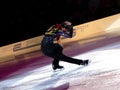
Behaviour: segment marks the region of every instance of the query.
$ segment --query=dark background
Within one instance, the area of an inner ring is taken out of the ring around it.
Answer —
[[[12,1],[7,1],[3,7],[3,17],[0,18],[4,20],[3,21],[1,25],[2,26],[0,32],[0,46],[2,46],[14,43],[20,41],[24,40],[38,36],[42,35],[50,26],[54,24],[64,22],[62,21],[68,20],[72,22],[74,26],[75,25],[76,25],[88,22],[94,20],[98,19],[112,15],[120,13],[120,0],[43,0],[35,1],[37,0],[33,0],[29,1],[16,1],[18,2]]]

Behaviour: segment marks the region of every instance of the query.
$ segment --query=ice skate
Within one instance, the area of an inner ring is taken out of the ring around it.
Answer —
[[[84,65],[84,66],[89,64],[90,61],[88,60],[84,60],[82,61],[84,62],[79,65]]]
[[[58,66],[52,65],[53,69],[54,70],[61,69],[65,68],[63,66],[59,66],[58,64]]]

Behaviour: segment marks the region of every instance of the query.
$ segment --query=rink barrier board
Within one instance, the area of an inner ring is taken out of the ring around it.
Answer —
[[[64,39],[63,37],[63,44],[65,44],[75,41],[83,40],[84,42],[84,39],[93,37],[101,35],[105,35],[107,37],[112,37],[118,35],[120,35],[119,32],[120,34],[120,26],[114,27],[109,29],[109,31],[107,30],[115,21],[120,19],[120,14],[115,14],[117,15],[114,15],[100,19],[93,21],[78,25],[74,26],[74,27],[76,34],[73,38],[69,39]],[[11,59],[13,59],[17,56],[28,53],[33,52],[39,50],[40,50],[41,46],[39,45],[42,43],[40,43],[43,37],[43,35],[39,36],[25,40],[19,42],[4,46],[0,47],[0,64],[4,62],[6,62]],[[112,33],[117,33],[113,35]],[[42,53],[41,54],[42,56]]]

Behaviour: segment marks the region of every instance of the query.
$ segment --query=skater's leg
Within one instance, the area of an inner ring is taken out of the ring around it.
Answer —
[[[83,60],[79,59],[72,58],[67,56],[63,54],[60,55],[62,61],[65,61],[71,63],[81,65],[79,64],[83,63]]]
[[[52,63],[52,65],[57,66],[59,65],[59,59],[55,59],[55,57]]]
[[[61,53],[62,54],[58,54],[60,55],[58,56],[60,60],[71,63],[75,64],[82,65],[88,64],[88,60],[85,60],[85,61],[81,59],[77,59],[69,57]]]
[[[54,59],[52,63],[53,70],[64,68],[64,67],[59,65],[59,59],[55,58]]]

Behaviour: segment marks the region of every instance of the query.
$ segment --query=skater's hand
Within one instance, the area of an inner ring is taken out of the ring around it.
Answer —
[[[58,40],[57,42],[59,45],[63,47],[63,45],[61,41],[62,40]]]
[[[63,44],[58,44],[62,47],[64,47]]]
[[[61,37],[60,35],[57,39],[57,43],[61,46],[63,47],[62,40],[61,42]]]

